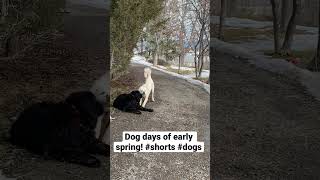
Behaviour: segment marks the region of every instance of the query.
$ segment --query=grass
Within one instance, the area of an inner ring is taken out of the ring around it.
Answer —
[[[301,65],[300,63],[299,67],[306,68],[306,67],[312,59],[315,53],[315,50],[312,50],[308,49],[306,50],[292,50],[290,55],[275,54],[274,52],[269,50],[264,52],[265,55],[272,56],[274,58],[288,59],[289,58],[299,58],[301,61]]]
[[[137,89],[139,84],[137,84],[137,82],[133,76],[129,73],[123,75],[118,78],[114,80],[111,80],[111,96],[110,94],[111,101],[109,102],[113,102],[114,99],[119,95],[123,93],[127,93],[131,91],[133,89]]]
[[[194,73],[194,71],[192,70],[181,70],[179,71],[178,69],[174,69],[170,67],[167,67],[166,71],[167,69],[168,71],[183,75],[188,75]]]
[[[261,35],[265,35],[269,37],[272,37],[272,33],[268,30],[264,29],[244,28],[237,29],[233,28],[226,28],[225,27],[224,32],[225,41],[229,42],[234,41],[248,40],[254,38],[254,39],[258,37],[257,36]]]

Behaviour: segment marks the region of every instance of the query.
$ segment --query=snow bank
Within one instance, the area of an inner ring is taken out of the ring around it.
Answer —
[[[247,28],[264,28],[272,26],[272,22],[268,21],[257,21],[249,19],[242,18],[238,18],[232,17],[230,18],[225,18],[225,25],[230,27]],[[219,22],[219,16],[211,16],[211,23],[216,24],[220,23]]]
[[[168,71],[164,69],[153,66],[153,64],[146,61],[145,57],[140,56],[136,55],[137,56],[132,57],[131,62],[134,63],[144,65],[157,70],[165,73],[178,78],[183,79],[195,85],[202,87],[206,92],[210,93],[210,85],[207,84],[198,80],[196,80],[189,76],[182,75]],[[207,71],[206,73],[208,73]]]
[[[306,87],[309,92],[319,100],[320,100],[320,73],[311,72],[307,70],[298,67],[288,62],[283,59],[275,59],[268,56],[262,55],[244,48],[228,43],[219,40],[214,37],[211,41],[210,45],[215,51],[220,52],[226,54],[232,55],[238,58],[243,58],[248,59],[249,63],[253,64],[257,67],[276,73],[283,74],[290,77],[297,77],[302,85]]]
[[[188,67],[180,67],[181,70],[194,70],[194,68]],[[175,70],[179,69],[179,67],[174,65],[169,66],[173,69],[177,69]]]
[[[241,28],[256,28],[260,29],[265,28],[272,28],[273,26],[273,22],[271,21],[258,21],[250,19],[233,17],[229,17],[231,18],[225,18],[225,25],[230,27]],[[298,25],[297,28],[298,30],[302,30],[307,32],[308,33],[313,34],[317,34],[318,32],[318,28]],[[211,19],[211,23],[215,24],[219,24],[219,16],[211,16],[210,21]]]

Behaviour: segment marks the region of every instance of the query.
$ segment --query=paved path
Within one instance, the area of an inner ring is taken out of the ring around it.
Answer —
[[[212,100],[213,108],[212,121],[213,125],[211,143],[213,162],[211,163],[212,173],[215,179],[320,179],[320,102],[315,100],[296,80],[287,78],[282,76],[259,69],[243,60],[237,59],[227,55],[215,54],[214,69],[215,71],[213,89],[214,97]]]
[[[201,153],[112,153],[111,160],[111,179],[115,180],[126,179],[157,179],[161,180],[174,179],[184,179],[205,180],[209,179],[209,100],[209,94],[202,89],[189,83],[184,80],[178,79],[158,71],[152,70],[152,77],[155,83],[155,102],[149,101],[146,106],[154,109],[154,113],[144,112],[140,115],[122,112],[115,110],[112,116],[117,118],[111,122],[112,140],[116,142],[122,141],[122,131],[194,131],[198,132],[198,141],[205,142],[205,152]],[[140,84],[144,82],[143,73],[143,66],[139,65],[133,65],[130,69],[130,73]]]

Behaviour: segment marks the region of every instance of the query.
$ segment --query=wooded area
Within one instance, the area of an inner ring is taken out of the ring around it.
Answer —
[[[111,16],[110,21],[111,35],[111,62],[112,66],[111,71],[111,79],[118,77],[126,71],[130,62],[130,60],[133,55],[133,50],[136,46],[142,31],[147,22],[156,18],[160,13],[163,7],[162,5],[163,1],[159,0],[154,1],[152,0],[138,0],[134,1],[126,0],[113,0],[111,6]]]
[[[276,0],[270,0],[268,5],[272,6],[271,7],[270,12],[272,14],[273,28],[273,43],[274,45],[273,56],[290,57],[294,56],[293,53],[294,50],[293,45],[294,41],[294,37],[297,33],[297,28],[299,21],[299,16],[301,22],[301,13],[305,11],[309,7],[307,1],[297,0],[284,1]],[[213,9],[219,9],[220,14],[219,15],[219,29],[217,33],[217,38],[223,40],[224,34],[223,28],[225,21],[226,12],[230,11],[234,6],[224,0],[220,0],[217,4],[220,6]],[[318,48],[314,50],[314,55],[312,59],[310,59],[307,68],[314,71],[319,71],[319,60],[318,62],[319,42],[318,44]],[[259,15],[254,18],[259,20]],[[319,6],[319,0],[315,7]],[[250,1],[251,3],[256,2],[256,3],[259,1]],[[235,1],[239,3],[244,1]],[[259,3],[265,3],[263,0]],[[318,20],[320,19],[320,15],[318,15]],[[256,7],[260,7],[260,6],[256,4]]]
[[[161,65],[167,66],[174,61],[178,60],[179,69],[178,74],[180,71],[180,67],[186,65],[186,57],[187,53],[192,54],[193,59],[192,66],[195,72],[196,78],[201,77],[202,70],[204,66],[205,59],[208,59],[209,33],[209,0],[181,0],[177,1],[171,0],[162,0],[150,2],[149,0],[131,2],[123,0],[113,1],[112,9],[111,26],[112,72],[112,77],[116,77],[117,73],[122,74],[128,67],[130,59],[133,55],[134,50],[152,62],[154,66]]]

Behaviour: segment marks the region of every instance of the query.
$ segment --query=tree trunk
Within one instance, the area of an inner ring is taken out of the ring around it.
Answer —
[[[270,0],[271,2],[272,7],[273,21],[274,40],[274,53],[279,53],[279,29],[278,16],[277,11],[278,13],[278,2],[277,4],[276,0]]]
[[[320,10],[317,12],[319,13],[318,16],[318,42],[317,49],[315,55],[312,60],[308,65],[308,69],[314,71],[319,71],[320,67]],[[320,6],[320,1],[318,1],[319,3],[319,8]]]
[[[290,15],[292,11],[292,1],[290,0],[283,0],[281,3],[281,13],[280,26],[280,30],[283,34],[284,33],[287,27],[289,19],[290,19]]]
[[[156,40],[156,46],[154,54],[153,63],[154,66],[157,66],[158,64],[158,59],[159,55],[158,57],[159,45],[159,44],[158,40],[159,42],[158,33],[156,33],[156,38],[155,36]]]
[[[195,69],[195,73],[197,79],[198,77],[197,64],[197,49],[196,51],[197,47],[195,47],[194,57]]]
[[[185,49],[184,44],[184,38],[185,38],[183,30],[182,29],[179,33],[179,42],[180,50],[180,54],[181,58],[180,56],[181,65],[184,65]],[[184,27],[184,25],[181,25],[181,29],[185,28]]]
[[[7,0],[2,0],[2,6],[1,15],[2,13],[1,20],[3,22],[5,22],[6,17],[8,14],[8,4]]]
[[[203,64],[203,60],[204,54],[203,56],[204,50],[203,38],[204,34],[203,36],[204,32],[204,25],[203,23],[202,28],[200,34],[199,54],[198,63],[198,74],[197,78],[200,78],[201,76]]]
[[[154,54],[153,63],[153,65],[156,66],[158,65],[158,55],[156,51]]]
[[[178,70],[178,74],[180,74],[181,62],[181,56],[179,54],[179,59]]]
[[[221,0],[220,15],[219,30],[218,39],[223,40],[224,38],[223,33],[223,29],[225,22],[225,9],[226,5],[225,7],[226,3],[225,5],[226,1],[225,0]]]
[[[143,38],[141,38],[140,41],[140,55],[143,55],[143,46],[144,48],[143,42]]]
[[[290,18],[286,32],[284,41],[281,49],[281,53],[287,55],[291,53],[291,48],[293,41],[293,37],[295,32],[296,26],[296,22],[297,16],[300,10],[300,6],[301,4],[300,0],[293,0],[293,8],[291,18]]]
[[[198,75],[199,73],[198,78],[200,78],[202,73],[203,67],[204,55],[201,55],[200,59],[199,60],[199,68]]]

